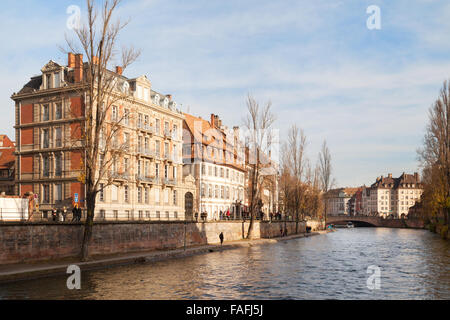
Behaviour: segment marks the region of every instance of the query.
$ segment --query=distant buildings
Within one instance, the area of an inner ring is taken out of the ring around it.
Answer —
[[[324,197],[326,211],[328,215],[366,215],[399,218],[403,216],[407,216],[410,208],[414,206],[419,199],[423,191],[418,173],[410,174],[403,173],[399,178],[393,178],[391,173],[386,177],[378,177],[375,182],[369,187],[364,186],[357,188],[342,188],[330,190]]]
[[[357,203],[355,195],[361,189],[357,188],[339,188],[337,189],[333,189],[327,192],[324,196],[324,203],[325,201],[324,209],[327,215],[350,215],[355,214],[355,209],[359,204],[360,202]]]
[[[15,171],[15,156],[14,154],[15,150],[15,146],[14,142],[9,139],[7,135],[0,135],[0,194],[14,195],[14,189],[15,179],[14,175]]]
[[[391,173],[386,177],[378,177],[375,182],[369,187],[364,187],[362,194],[363,210],[363,215],[379,215],[384,217],[391,216],[398,218],[408,215],[409,208],[415,205],[415,204],[420,198],[423,191],[423,187],[418,173],[410,174],[403,173],[399,178],[393,178]]]

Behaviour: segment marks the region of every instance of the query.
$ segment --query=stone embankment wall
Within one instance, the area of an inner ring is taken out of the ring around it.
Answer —
[[[195,223],[191,222],[175,221],[171,222],[95,222],[93,228],[93,236],[89,254],[95,255],[100,254],[109,254],[178,248],[189,246],[219,243],[219,233],[223,232],[225,241],[242,240],[247,234],[249,223],[236,221]],[[82,224],[24,223],[6,223],[0,225],[0,264],[35,261],[78,256],[80,249],[84,228]],[[256,221],[254,225],[253,238],[270,238],[280,236],[280,229],[287,229],[288,236],[294,234],[296,229],[296,223],[280,221],[272,222],[262,222]],[[298,223],[298,233],[304,233],[306,228],[304,223]]]

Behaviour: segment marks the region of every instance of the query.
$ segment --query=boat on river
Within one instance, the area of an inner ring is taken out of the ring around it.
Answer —
[[[354,226],[352,222],[348,222],[347,224],[347,228],[354,228]]]

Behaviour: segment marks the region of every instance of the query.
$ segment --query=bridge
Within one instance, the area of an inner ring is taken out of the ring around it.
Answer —
[[[357,216],[341,215],[337,216],[329,215],[326,220],[326,225],[333,224],[341,224],[345,223],[350,222],[354,223],[357,226],[367,226],[380,227],[384,225],[384,219],[380,217],[376,216],[365,216],[361,215]]]
[[[341,224],[351,222],[356,226],[367,226],[378,227],[401,228],[424,228],[424,221],[419,219],[385,219],[381,217],[377,216],[369,216],[359,215],[353,216],[341,215],[337,216],[329,215],[326,220],[326,225],[333,224]]]

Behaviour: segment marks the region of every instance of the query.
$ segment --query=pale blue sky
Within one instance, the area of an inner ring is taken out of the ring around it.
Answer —
[[[327,139],[333,158],[334,174],[339,186],[353,186],[372,183],[378,175],[417,171],[416,150],[420,145],[427,119],[427,109],[437,96],[443,81],[450,77],[450,2],[445,0],[388,1],[372,0],[259,1],[254,0],[226,1],[124,0],[119,12],[122,17],[133,19],[121,37],[121,42],[143,49],[141,57],[124,75],[131,77],[147,74],[155,90],[172,95],[183,110],[206,118],[213,111],[229,126],[242,124],[247,92],[262,102],[271,99],[277,118],[275,125],[283,135],[293,122],[304,129],[309,141],[308,150],[311,161],[315,162],[323,139]],[[64,44],[64,34],[71,34],[66,25],[68,5],[78,5],[83,9],[84,1],[8,1],[3,1],[0,13],[2,46],[1,51],[0,101],[3,111],[0,120],[1,131],[14,138],[14,105],[9,95],[17,91],[51,59],[66,64],[66,56],[57,49]],[[378,5],[381,10],[381,30],[368,30],[366,8],[370,5]]]

